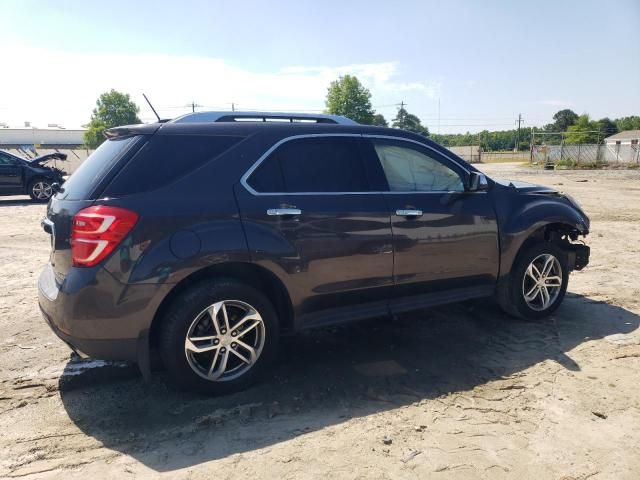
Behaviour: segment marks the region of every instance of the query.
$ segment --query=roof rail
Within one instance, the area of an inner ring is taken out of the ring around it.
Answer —
[[[170,121],[170,123],[199,123],[222,122],[243,122],[306,123],[315,123],[353,125],[358,123],[344,116],[320,114],[292,113],[276,112],[256,112],[252,111],[232,112],[208,111],[210,112],[196,112],[187,114]]]

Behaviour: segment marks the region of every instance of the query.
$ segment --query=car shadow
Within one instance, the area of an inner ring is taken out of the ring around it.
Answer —
[[[33,201],[29,196],[9,196],[7,197],[0,197],[0,207],[6,206],[27,205],[37,205],[38,203]]]
[[[196,394],[175,391],[165,386],[163,375],[155,375],[150,383],[145,384],[139,378],[71,389],[60,384],[62,401],[70,418],[84,433],[93,437],[106,447],[131,456],[156,471],[170,471],[248,451],[259,449],[355,418],[401,407],[452,392],[465,391],[494,380],[501,380],[546,360],[554,361],[572,371],[580,370],[580,365],[570,358],[570,351],[584,342],[615,335],[627,335],[640,326],[640,316],[622,308],[569,293],[563,305],[552,318],[533,323],[515,320],[503,314],[495,306],[479,303],[460,304],[411,314],[395,320],[381,319],[329,329],[305,332],[282,340],[279,358],[271,374],[259,385],[238,394],[211,398]]]

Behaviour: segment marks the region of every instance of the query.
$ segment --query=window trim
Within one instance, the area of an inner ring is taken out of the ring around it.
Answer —
[[[248,179],[267,157],[275,150],[284,143],[298,139],[309,138],[332,137],[349,137],[375,139],[381,139],[401,141],[412,143],[428,149],[448,160],[464,171],[469,176],[470,170],[453,158],[424,143],[411,139],[397,136],[387,135],[349,133],[322,133],[320,134],[311,134],[295,135],[284,138],[278,141],[263,153],[258,159],[243,175],[240,180],[241,185],[252,195],[257,196],[290,196],[313,195],[348,195],[389,194],[432,194],[455,193],[486,193],[486,190],[474,192],[426,191],[422,192],[410,191],[378,191],[356,192],[259,192],[252,188],[248,183]]]

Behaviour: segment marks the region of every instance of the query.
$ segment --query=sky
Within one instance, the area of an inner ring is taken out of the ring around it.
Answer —
[[[144,91],[164,119],[189,112],[194,101],[198,110],[230,110],[232,102],[238,110],[322,111],[328,85],[342,74],[355,74],[372,93],[372,106],[390,120],[401,101],[435,133],[512,129],[520,112],[526,126],[549,124],[555,111],[566,108],[598,118],[640,115],[640,0],[593,1],[541,0],[534,2],[508,1],[359,1],[309,0],[233,1],[74,1],[0,0],[0,122],[11,126],[60,124],[70,128],[87,123],[99,94],[112,88],[128,93],[139,106],[142,121],[151,121],[155,118],[142,97]]]

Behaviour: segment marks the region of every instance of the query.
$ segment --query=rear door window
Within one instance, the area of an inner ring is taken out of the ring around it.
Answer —
[[[139,137],[137,136],[131,136],[111,139],[104,142],[90,155],[70,177],[64,184],[63,198],[69,200],[78,200],[89,199],[94,189],[128,149],[132,146]]]
[[[359,150],[357,137],[317,137],[296,139],[285,142],[265,159],[248,180],[248,184],[255,190],[262,193],[314,193],[337,192],[364,192],[369,190],[363,162]]]
[[[117,175],[107,188],[105,194],[115,197],[128,195],[158,189],[171,183],[219,156],[245,137],[235,136],[168,135],[155,135],[150,140],[127,164]]]

